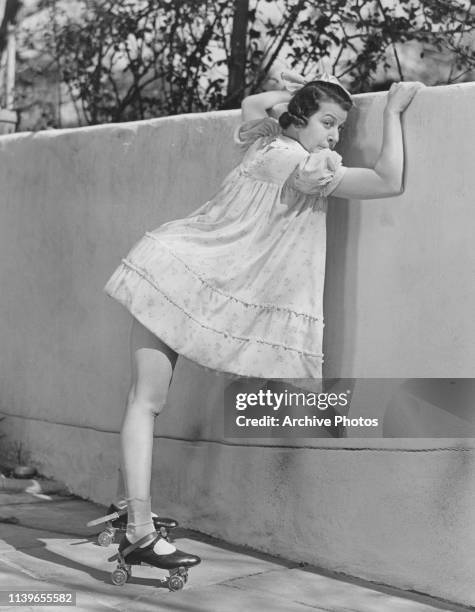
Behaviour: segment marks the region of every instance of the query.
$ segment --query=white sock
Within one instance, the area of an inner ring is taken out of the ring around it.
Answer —
[[[155,530],[152,519],[151,506],[151,499],[127,498],[128,512],[128,520],[126,536],[130,543],[135,543],[140,539],[151,533],[155,533]],[[177,548],[161,537],[156,543],[153,549],[157,555],[164,555],[169,554],[175,551]]]
[[[121,509],[125,508],[128,506],[127,499],[122,497],[117,500],[118,501],[114,504],[117,508]],[[152,518],[157,518],[158,516],[156,513],[152,512],[151,513]]]

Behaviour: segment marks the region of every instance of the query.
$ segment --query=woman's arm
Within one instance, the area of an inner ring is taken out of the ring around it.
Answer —
[[[383,119],[383,141],[379,157],[373,169],[361,168],[348,168],[339,184],[332,193],[334,197],[364,199],[387,197],[400,194],[403,190],[402,180],[404,163],[404,156],[401,114],[408,106],[420,88],[425,87],[420,83],[408,83],[404,82],[395,84],[390,89]]]
[[[275,106],[279,104],[288,103],[292,95],[287,90],[277,90],[275,91],[268,91],[246,97],[242,102],[241,107],[241,111],[242,121],[246,121],[268,117],[268,112]],[[282,112],[286,109],[282,106]]]
[[[267,90],[261,93],[249,96],[244,99],[241,105],[242,113],[242,121],[265,118],[269,115],[277,119],[281,114],[287,110],[287,105],[293,94],[293,91],[289,91],[290,86],[297,87],[303,86],[306,82],[304,78],[293,71],[286,70],[282,71],[277,68],[269,72],[269,84],[270,82],[273,90]]]

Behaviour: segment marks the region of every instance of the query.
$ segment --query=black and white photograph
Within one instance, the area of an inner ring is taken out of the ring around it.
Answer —
[[[88,612],[457,612],[475,611],[475,7],[465,0],[0,0],[0,610],[73,610]]]

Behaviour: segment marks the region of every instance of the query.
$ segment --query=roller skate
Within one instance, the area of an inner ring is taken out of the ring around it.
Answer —
[[[111,504],[106,515],[97,519],[87,522],[88,527],[105,524],[105,529],[98,534],[97,542],[101,546],[107,547],[114,541],[117,531],[125,532],[127,525],[127,504],[125,503],[118,505]],[[152,518],[154,526],[158,534],[169,541],[169,531],[179,525],[175,519],[153,515]]]
[[[124,534],[119,546],[118,553],[109,559],[110,562],[118,560],[118,565],[111,575],[111,582],[118,586],[124,585],[132,575],[131,570],[131,565],[147,565],[158,568],[168,570],[169,574],[166,583],[170,591],[177,591],[182,589],[188,578],[188,568],[199,564],[202,560],[197,556],[177,550],[169,554],[157,555],[153,550],[155,545],[161,536],[155,532],[149,534],[132,545]]]

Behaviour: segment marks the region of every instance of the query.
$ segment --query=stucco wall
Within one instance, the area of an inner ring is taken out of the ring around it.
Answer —
[[[475,253],[473,246],[474,141],[475,129],[471,110],[475,94],[475,84],[454,86],[429,88],[420,93],[404,117],[406,153],[405,193],[398,198],[334,204],[329,220],[329,273],[327,277],[327,336],[326,361],[328,372],[358,377],[473,377],[475,358],[475,322],[469,314],[475,303],[474,277]],[[347,165],[371,165],[378,156],[381,112],[384,102],[384,95],[363,95],[358,100],[359,118],[347,130],[344,147],[344,158]],[[337,308],[338,316],[329,316]]]
[[[103,285],[118,262],[144,231],[188,213],[207,199],[240,155],[229,139],[239,116],[234,111],[101,127],[2,137],[0,143],[1,164],[0,249],[1,311],[0,412],[8,417],[1,423],[6,449],[18,444],[44,472],[67,482],[78,494],[106,503],[115,495],[118,458],[118,435],[129,379],[129,314],[102,293]],[[168,408],[158,421],[153,483],[154,508],[202,531],[292,559],[474,605],[473,567],[475,496],[473,441],[465,439],[226,440],[223,435],[223,393],[227,380],[184,360],[178,362]],[[471,377],[475,358],[475,297],[472,233],[475,217],[471,194],[475,191],[472,111],[475,98],[475,85],[432,88],[421,93],[404,118],[407,159],[405,194],[393,199],[363,202],[331,201],[328,222],[325,359],[326,375],[336,377]],[[379,124],[384,94],[361,95],[341,147],[347,165],[370,165],[377,156],[380,141]],[[371,408],[382,413],[378,401]]]

